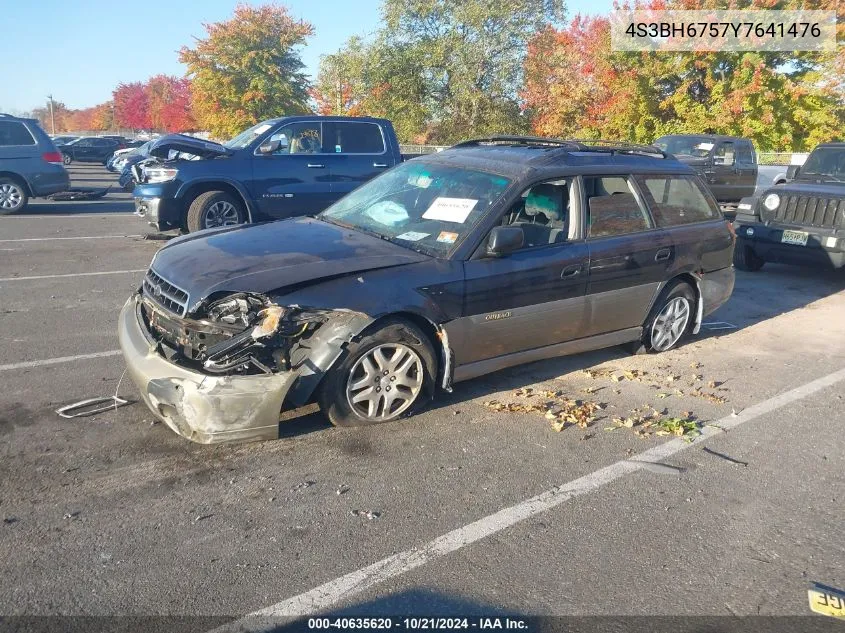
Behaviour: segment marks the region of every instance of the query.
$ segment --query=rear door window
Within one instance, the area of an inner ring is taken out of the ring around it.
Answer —
[[[654,176],[638,176],[636,179],[642,190],[657,226],[663,228],[716,219],[721,215],[711,196],[707,195],[695,177],[690,176],[672,175],[656,175]]]
[[[607,176],[603,177],[583,177],[585,199],[586,199],[587,234],[588,238],[596,238],[629,234],[644,231],[652,228],[648,214],[637,198],[628,177],[622,176]]]
[[[335,122],[330,126],[333,131],[326,146],[328,151],[336,153],[351,154],[382,154],[385,150],[384,139],[379,125],[367,122]]]
[[[741,143],[738,145],[737,158],[737,163],[743,165],[754,165],[754,157],[752,148],[750,143]]]
[[[19,146],[36,145],[35,140],[23,123],[16,121],[0,121],[0,146]]]

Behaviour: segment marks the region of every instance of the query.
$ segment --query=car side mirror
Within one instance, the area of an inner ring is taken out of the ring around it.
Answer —
[[[280,140],[268,140],[261,144],[258,149],[259,153],[264,154],[272,154],[279,151],[282,147],[282,144]]]
[[[502,257],[522,248],[524,244],[524,233],[521,227],[507,226],[499,226],[494,228],[489,235],[487,247],[487,254],[496,257]]]
[[[786,172],[786,176],[787,180],[793,180],[798,174],[800,170],[800,165],[789,165]]]

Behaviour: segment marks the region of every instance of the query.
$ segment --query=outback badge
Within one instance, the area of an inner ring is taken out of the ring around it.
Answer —
[[[504,319],[511,317],[512,313],[509,311],[505,312],[492,313],[485,316],[485,321],[492,321]]]

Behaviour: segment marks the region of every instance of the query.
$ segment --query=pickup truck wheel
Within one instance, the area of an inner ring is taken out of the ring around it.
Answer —
[[[0,180],[0,215],[4,215],[14,213],[25,208],[28,202],[28,196],[24,187],[14,179],[3,176]]]
[[[759,271],[765,263],[765,260],[757,255],[751,246],[738,239],[735,248],[733,255],[733,261],[735,268],[743,271],[752,272]]]
[[[187,228],[189,232],[193,232],[204,229],[225,226],[231,226],[245,223],[245,214],[242,203],[227,192],[219,191],[209,191],[199,195],[191,202],[187,215]]]
[[[410,414],[432,397],[437,369],[436,356],[424,333],[411,323],[397,319],[386,321],[377,329],[352,342],[324,378],[318,390],[317,400],[322,410],[332,424],[340,427],[369,425],[391,421]]]

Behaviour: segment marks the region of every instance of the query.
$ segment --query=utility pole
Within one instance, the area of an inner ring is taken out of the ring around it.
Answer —
[[[55,124],[53,106],[53,99],[52,94],[46,96],[49,100],[51,120],[51,125],[52,133],[55,137]]]

